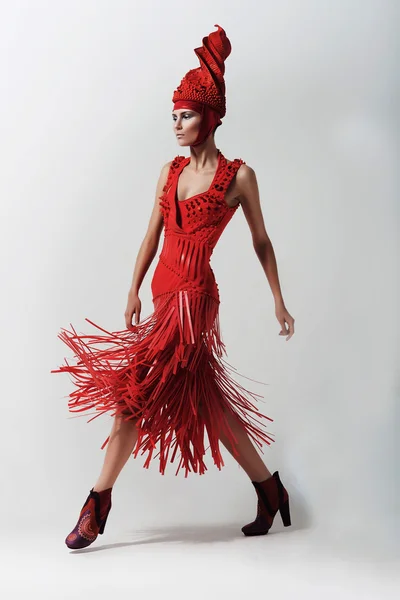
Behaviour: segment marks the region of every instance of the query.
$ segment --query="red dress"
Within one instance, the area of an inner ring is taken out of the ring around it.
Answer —
[[[222,359],[226,352],[219,326],[219,291],[210,262],[210,258],[217,241],[239,206],[229,207],[225,201],[226,190],[243,161],[235,158],[230,164],[218,150],[218,167],[209,190],[182,201],[177,200],[177,185],[179,174],[190,161],[190,157],[177,156],[172,162],[160,202],[164,223],[163,245],[151,284],[154,312],[131,329],[110,332],[86,319],[102,333],[78,335],[71,324],[72,331],[62,329],[58,336],[75,353],[76,365],[67,364],[51,372],[69,372],[73,377],[76,389],[70,393],[68,404],[71,413],[95,409],[97,414],[90,421],[104,413],[119,414],[138,418],[139,437],[133,454],[148,452],[144,467],[148,467],[159,442],[159,470],[163,475],[168,461],[173,462],[177,454],[180,458],[176,473],[184,467],[186,478],[190,470],[203,475],[206,470],[204,436],[206,430],[214,463],[220,469],[224,465],[219,445],[219,434],[222,430],[231,440],[235,439],[225,417],[225,411],[234,413],[253,440],[260,448],[274,440],[263,429],[260,417],[274,421],[258,411],[254,403],[258,395],[244,388],[229,375],[230,366]]]

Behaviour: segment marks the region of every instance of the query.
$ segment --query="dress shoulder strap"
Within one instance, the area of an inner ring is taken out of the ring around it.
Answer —
[[[164,187],[164,191],[167,191],[172,183],[174,177],[178,170],[179,170],[182,163],[185,159],[185,157],[180,155],[178,155],[173,159],[169,168],[169,170],[165,186]]]
[[[175,175],[180,168],[182,163],[185,159],[185,156],[177,155],[171,162],[168,173],[166,182],[163,188],[163,192],[160,198],[160,207],[161,211],[165,218],[167,217],[170,209],[170,204],[168,201],[168,193],[171,187],[174,180]]]
[[[214,183],[214,191],[224,196],[233,178],[236,174],[239,168],[243,164],[247,164],[241,158],[237,158],[228,164],[225,158],[224,160],[224,164],[217,175],[216,179]]]

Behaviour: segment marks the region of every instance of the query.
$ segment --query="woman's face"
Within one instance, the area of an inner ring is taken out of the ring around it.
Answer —
[[[202,119],[201,114],[193,110],[185,109],[177,109],[172,112],[173,126],[173,130],[177,138],[178,144],[181,146],[188,146],[192,144],[196,141],[200,129],[201,119]]]

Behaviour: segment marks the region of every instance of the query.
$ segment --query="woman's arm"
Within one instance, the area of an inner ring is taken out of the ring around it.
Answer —
[[[139,290],[143,280],[157,252],[160,238],[163,228],[163,217],[160,210],[160,200],[167,178],[170,165],[172,160],[163,166],[157,184],[154,204],[145,236],[142,242],[136,259],[132,281],[128,296],[128,301],[125,313],[125,322],[127,328],[131,328],[133,314],[135,314],[135,324],[138,324],[140,320],[141,302],[138,296]]]
[[[241,205],[252,235],[253,247],[266,275],[275,301],[275,314],[282,328],[279,335],[287,335],[288,341],[294,332],[294,319],[288,312],[285,306],[281,290],[279,279],[276,259],[273,247],[265,227],[264,220],[261,208],[258,186],[255,171],[244,163],[239,169],[236,176],[237,188]],[[288,328],[285,327],[287,322]]]

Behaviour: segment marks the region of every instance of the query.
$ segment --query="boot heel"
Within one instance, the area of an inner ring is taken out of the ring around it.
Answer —
[[[103,534],[107,520],[110,511],[111,505],[110,507],[105,518],[102,523],[99,529],[99,534]]]
[[[284,526],[286,527],[291,525],[290,511],[289,508],[289,499],[287,499],[284,503],[280,504],[279,509],[280,515]]]

